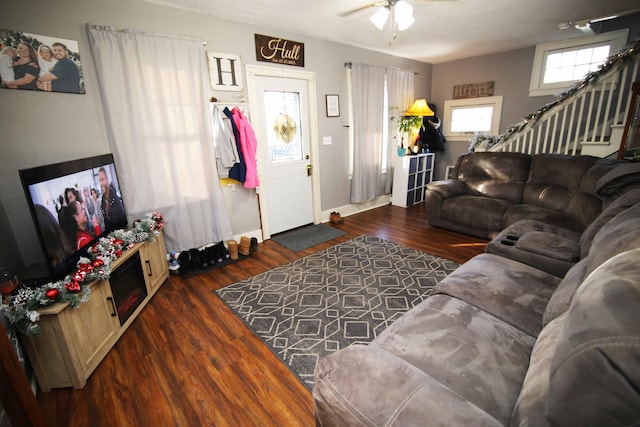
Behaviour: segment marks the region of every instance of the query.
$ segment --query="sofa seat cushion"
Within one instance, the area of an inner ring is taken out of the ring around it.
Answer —
[[[502,229],[502,223],[504,214],[511,205],[509,201],[479,196],[464,195],[449,199],[445,199],[442,203],[441,212],[441,217],[455,223],[461,223],[471,227],[486,230],[498,231]]]
[[[476,256],[462,265],[436,285],[436,293],[444,293],[460,299],[481,309],[532,336],[537,336],[542,327],[542,317],[548,301],[561,280],[559,277],[519,262],[493,254],[484,253]]]
[[[579,232],[584,231],[585,227],[583,224],[562,213],[544,207],[527,204],[512,205],[505,213],[503,219],[505,228],[521,220],[534,220],[548,224],[557,227]]]
[[[353,346],[322,359],[316,369],[316,381],[313,393],[323,425],[475,425],[505,425],[509,419],[523,380],[534,341],[532,337],[481,310],[458,299],[443,295],[431,296],[397,320],[368,346]]]
[[[563,277],[579,257],[579,241],[581,236],[579,232],[558,227],[533,220],[521,220],[504,229],[485,246],[485,252],[491,253],[512,259],[545,271],[559,277]]]

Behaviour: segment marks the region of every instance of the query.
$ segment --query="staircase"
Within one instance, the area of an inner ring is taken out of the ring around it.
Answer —
[[[561,95],[557,99],[524,118],[520,123],[510,126],[501,136],[478,138],[489,146],[488,151],[497,151],[520,152],[531,154],[552,153],[574,155],[587,154],[599,157],[606,157],[617,153],[623,133],[624,123],[631,100],[633,82],[640,80],[640,42],[610,57],[598,71],[591,73],[583,80]]]

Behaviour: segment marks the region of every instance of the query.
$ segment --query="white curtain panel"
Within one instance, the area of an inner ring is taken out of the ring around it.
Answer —
[[[232,230],[216,168],[212,129],[208,103],[208,83],[206,55],[201,41],[174,36],[91,25],[87,25],[89,41],[97,72],[109,141],[115,160],[129,222],[152,210],[160,212],[166,219],[165,233],[167,249],[180,251],[232,238]]]
[[[394,161],[397,156],[397,149],[398,145],[397,136],[397,115],[408,109],[413,101],[414,96],[414,72],[411,70],[394,69],[388,68],[386,78],[387,82],[388,102],[389,107],[397,107],[390,114],[396,116],[396,120],[390,123],[388,130],[388,153],[387,157],[388,161],[385,183],[385,193],[391,192],[391,186],[393,175],[393,167]]]
[[[353,64],[352,70],[353,115],[354,137],[353,172],[351,186],[351,203],[359,203],[376,198],[384,193],[384,185],[381,173],[384,94],[385,68],[359,64]]]

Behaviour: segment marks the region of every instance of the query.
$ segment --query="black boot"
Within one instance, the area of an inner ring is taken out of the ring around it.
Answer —
[[[185,275],[189,272],[190,268],[191,261],[190,252],[185,250],[186,251],[181,251],[178,257],[179,269],[179,271],[180,275],[184,276]]]

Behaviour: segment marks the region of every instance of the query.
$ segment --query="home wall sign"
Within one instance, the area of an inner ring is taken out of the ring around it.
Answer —
[[[455,85],[453,88],[453,99],[459,99],[472,98],[493,96],[494,90],[494,81],[485,81],[487,82],[469,83],[470,84]]]
[[[255,43],[256,57],[257,61],[267,62],[295,66],[304,67],[304,43],[284,39],[276,37],[267,36],[258,34],[254,34],[255,38]]]
[[[239,55],[215,52],[207,52],[210,80],[212,90],[229,91],[244,91],[243,83],[242,64]]]

